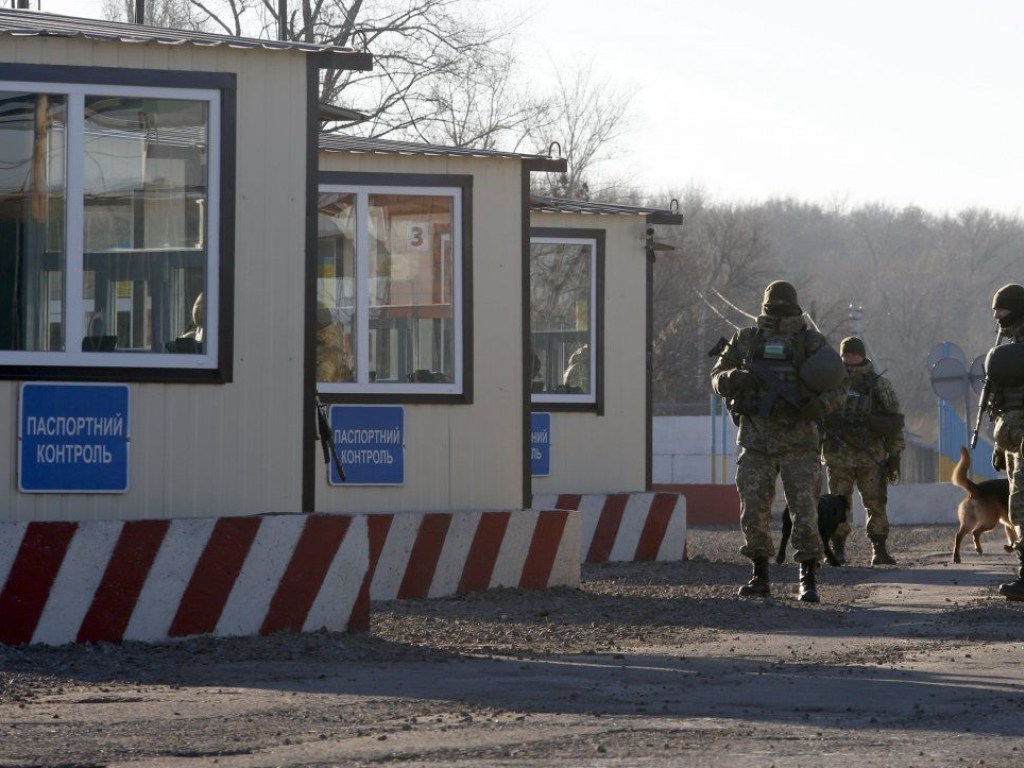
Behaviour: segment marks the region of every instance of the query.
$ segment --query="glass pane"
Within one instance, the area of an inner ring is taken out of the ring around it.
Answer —
[[[316,340],[317,366],[317,381],[322,382],[351,382],[356,380],[355,347],[356,300],[355,265],[356,210],[355,195],[327,193],[319,195],[317,298],[318,304]]]
[[[54,95],[0,92],[0,350],[61,351],[64,347],[64,306],[65,240],[64,234],[66,97]]]
[[[369,306],[371,377],[379,383],[449,383],[455,380],[455,342],[452,259],[453,197],[443,196],[408,195],[369,195]]]
[[[590,305],[592,293],[592,245],[586,244],[532,242],[531,247],[530,272],[531,294],[531,337],[533,349],[532,391],[536,393],[592,394],[590,367]]]
[[[83,351],[124,350],[199,354],[204,351],[204,298],[207,276],[206,218],[208,183],[208,107],[207,102],[110,96],[87,96],[85,100],[84,217],[84,264],[85,336],[80,344]]]

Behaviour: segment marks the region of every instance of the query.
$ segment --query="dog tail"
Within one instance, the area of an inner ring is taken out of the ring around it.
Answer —
[[[979,493],[979,486],[968,477],[968,471],[971,466],[971,461],[969,453],[965,447],[961,447],[960,452],[960,459],[954,467],[951,477],[951,482],[962,488],[973,498]]]

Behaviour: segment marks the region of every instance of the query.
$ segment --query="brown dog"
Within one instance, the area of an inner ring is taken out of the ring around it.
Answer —
[[[967,473],[971,465],[970,457],[966,449],[962,447],[960,459],[954,468],[950,481],[965,490],[970,495],[960,503],[957,512],[959,523],[953,550],[953,563],[961,563],[960,550],[962,540],[970,530],[972,535],[976,552],[981,553],[980,534],[991,530],[1001,523],[1004,527],[1008,544],[1003,546],[1005,551],[1010,552],[1015,541],[1015,533],[1008,517],[1009,483],[1007,479],[994,479],[976,483],[970,480]]]

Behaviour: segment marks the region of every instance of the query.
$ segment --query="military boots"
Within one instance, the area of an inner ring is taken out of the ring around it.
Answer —
[[[770,597],[770,589],[769,562],[767,557],[759,557],[753,559],[753,571],[751,579],[747,584],[740,587],[737,594],[742,597]]]
[[[873,550],[871,562],[871,566],[880,565],[897,565],[896,560],[887,552],[886,543],[887,537],[884,535],[873,535],[869,537]]]
[[[1017,581],[1001,584],[998,589],[999,593],[1011,601],[1024,601],[1024,550],[1019,540],[1015,547],[1015,551],[1020,562]]]
[[[799,595],[798,600],[804,602],[816,603],[820,602],[816,587],[816,577],[817,561],[812,559],[804,561],[800,563]]]

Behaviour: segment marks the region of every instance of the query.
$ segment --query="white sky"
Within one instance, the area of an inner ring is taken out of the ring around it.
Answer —
[[[620,154],[603,169],[632,179],[646,191],[680,190],[692,182],[704,187],[719,201],[750,201],[778,195],[819,202],[914,204],[938,212],[976,205],[1024,215],[1024,154],[1019,150],[1024,130],[1024,4],[1017,0],[773,0],[499,0],[492,3],[503,12],[531,14],[521,30],[520,55],[537,82],[553,77],[557,68],[588,60],[612,87],[634,91],[635,129],[623,140]],[[99,17],[100,0],[41,0],[44,11]]]

